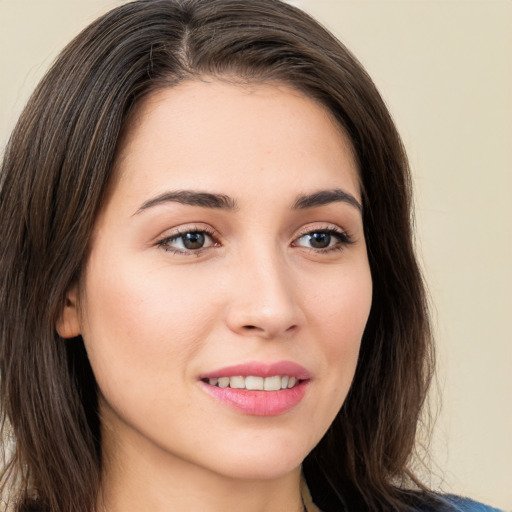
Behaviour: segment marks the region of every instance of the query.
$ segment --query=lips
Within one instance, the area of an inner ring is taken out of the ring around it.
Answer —
[[[283,414],[298,405],[304,396],[311,376],[305,368],[295,363],[287,361],[282,361],[270,364],[255,362],[221,368],[200,376],[200,384],[207,393],[221,402],[245,414],[260,416],[270,416]]]
[[[289,361],[281,361],[269,364],[257,362],[252,362],[220,368],[204,374],[200,375],[201,380],[224,377],[241,376],[245,377],[250,376],[269,377],[278,375],[285,376],[294,377],[298,380],[306,380],[311,378],[310,373],[302,366]]]

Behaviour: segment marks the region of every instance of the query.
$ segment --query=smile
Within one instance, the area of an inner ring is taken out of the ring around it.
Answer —
[[[217,401],[245,415],[262,416],[278,416],[294,409],[303,399],[309,387],[312,376],[310,372],[302,366],[290,361],[280,361],[272,363],[265,363],[254,361],[227,367],[219,368],[199,376],[199,384],[205,392]]]
[[[211,386],[215,386],[221,388],[226,388],[252,390],[275,391],[286,389],[290,389],[297,385],[299,382],[297,378],[293,376],[282,376],[276,375],[267,377],[255,376],[247,376],[217,377],[205,379],[206,382]]]

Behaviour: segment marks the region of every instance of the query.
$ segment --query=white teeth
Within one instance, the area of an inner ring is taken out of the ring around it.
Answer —
[[[234,377],[230,377],[229,381],[230,383],[230,387],[233,388],[237,389],[241,389],[245,388],[246,384],[245,382],[245,378],[241,376],[236,376]]]
[[[264,390],[269,391],[275,391],[281,389],[281,377],[279,376],[273,376],[271,377],[266,377],[264,380]]]
[[[218,379],[218,386],[222,388],[226,388],[229,386],[230,382],[230,378],[228,377],[222,377]]]
[[[297,378],[292,376],[272,376],[268,377],[250,376],[245,377],[241,376],[235,376],[231,377],[208,378],[208,384],[212,386],[216,386],[221,388],[225,388],[229,387],[235,389],[257,390],[274,391],[285,389],[289,389],[295,386],[298,382]]]
[[[251,390],[263,390],[264,388],[264,381],[263,377],[249,376],[245,378],[245,385],[246,389]]]

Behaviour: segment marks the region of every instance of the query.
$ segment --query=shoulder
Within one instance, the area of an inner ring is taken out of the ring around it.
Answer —
[[[421,506],[417,508],[417,512],[504,512],[500,510],[468,498],[452,495],[444,495],[442,496],[438,496],[438,503],[434,506]]]

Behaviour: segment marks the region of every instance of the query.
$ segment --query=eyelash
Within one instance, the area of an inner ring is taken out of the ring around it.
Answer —
[[[323,254],[340,251],[344,249],[355,242],[348,232],[337,227],[329,225],[319,229],[304,228],[294,239],[293,243],[296,247],[296,242],[305,236],[315,234],[323,234],[328,235],[337,239],[338,243],[330,247],[317,249],[318,248],[298,246],[316,253]]]
[[[193,255],[198,256],[205,250],[211,247],[220,246],[215,233],[213,230],[203,227],[193,227],[189,228],[179,228],[173,235],[164,238],[155,244],[167,252],[180,255]],[[170,246],[169,244],[191,233],[206,234],[213,242],[210,246],[197,249],[182,250]]]
[[[220,244],[214,231],[204,227],[189,227],[191,228],[179,229],[172,235],[159,240],[155,245],[170,253],[175,254],[188,256],[190,255],[199,256],[206,250],[212,247],[218,247]],[[292,246],[300,247],[318,254],[326,254],[343,250],[345,247],[354,243],[352,237],[345,231],[333,226],[328,226],[318,229],[306,228],[297,235],[292,242]],[[191,233],[207,235],[212,241],[211,245],[195,249],[182,250],[171,246],[171,243]],[[295,243],[303,237],[315,234],[324,234],[335,238],[339,241],[334,246],[324,248],[303,247]]]

